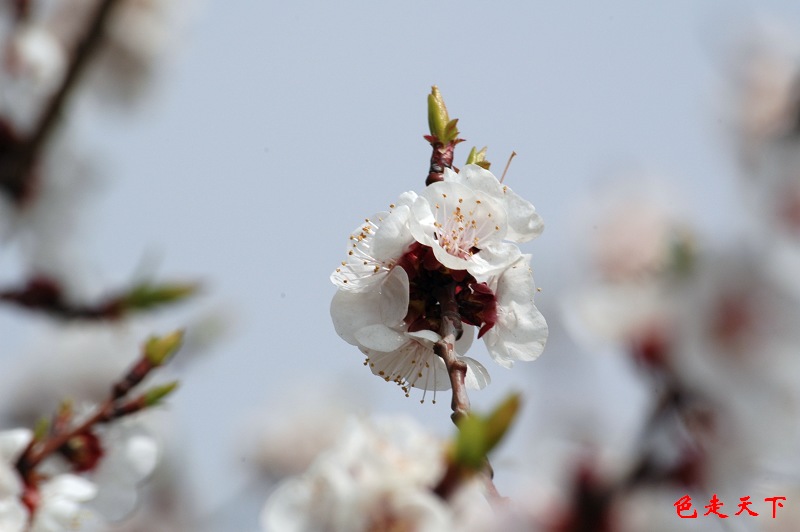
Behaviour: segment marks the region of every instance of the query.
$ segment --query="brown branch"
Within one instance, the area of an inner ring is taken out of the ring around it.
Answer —
[[[465,475],[463,469],[453,462],[449,462],[447,467],[442,477],[437,485],[432,490],[434,494],[438,496],[443,500],[448,500],[458,489],[461,485]]]
[[[452,392],[451,408],[453,412],[451,418],[456,425],[460,419],[469,413],[470,405],[465,383],[467,368],[466,363],[458,357],[455,351],[455,341],[464,333],[455,298],[455,285],[451,283],[450,285],[441,289],[437,295],[441,309],[441,323],[439,332],[441,339],[434,345],[434,352],[444,361],[450,380]]]
[[[0,189],[17,203],[23,202],[33,190],[33,173],[36,161],[55,131],[59,119],[87,66],[98,49],[103,37],[104,30],[113,8],[120,0],[102,0],[93,14],[84,34],[77,44],[70,64],[60,86],[46,105],[30,136],[18,143],[7,145],[0,153]]]
[[[461,140],[459,139],[446,145],[444,145],[434,137],[430,136],[426,136],[432,147],[432,153],[429,168],[429,173],[425,181],[426,186],[444,180],[443,173],[446,168],[452,168],[453,162],[455,145]]]
[[[509,498],[501,495],[497,489],[493,481],[494,475],[494,470],[487,456],[486,458],[482,475],[483,479],[484,487],[486,491],[486,497],[492,507],[497,508],[508,502]]]
[[[73,429],[58,432],[42,444],[37,446],[35,441],[26,450],[18,460],[16,466],[22,477],[27,483],[37,466],[45,459],[56,452],[72,438],[86,432],[94,425],[108,421],[113,417],[114,407],[114,400],[109,398],[97,408],[91,416]]]
[[[445,471],[438,483],[431,491],[445,501],[450,499],[466,481],[472,478],[476,475],[476,471],[468,469],[452,460],[449,460]],[[509,499],[501,496],[493,482],[494,471],[487,457],[483,469],[479,474],[484,486],[486,498],[493,508],[498,508],[507,503]]]

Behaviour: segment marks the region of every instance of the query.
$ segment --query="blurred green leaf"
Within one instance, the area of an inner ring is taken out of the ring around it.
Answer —
[[[455,453],[455,459],[456,463],[465,468],[471,470],[478,470],[482,467],[486,454],[486,425],[485,420],[476,415],[469,415],[462,419],[458,425],[459,429],[456,442]]]
[[[521,398],[519,393],[512,394],[491,413],[486,420],[486,453],[490,452],[500,442],[511,426],[515,419],[521,403]]]
[[[192,283],[172,283],[156,284],[144,283],[134,287],[120,298],[121,306],[126,309],[133,310],[142,310],[152,308],[161,305],[180,301],[196,293],[200,287],[196,284]]]
[[[459,431],[456,439],[454,451],[454,461],[463,468],[474,471],[480,471],[484,466],[485,458],[499,443],[512,425],[521,404],[520,394],[512,394],[487,416],[471,414],[463,418],[459,423]]]

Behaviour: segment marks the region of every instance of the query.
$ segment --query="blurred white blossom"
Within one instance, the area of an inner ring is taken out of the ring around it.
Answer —
[[[283,482],[270,497],[262,513],[262,526],[265,531],[310,531],[320,530],[341,531],[400,530],[439,531],[459,529],[459,517],[453,507],[431,491],[444,472],[444,444],[423,431],[416,423],[403,417],[371,423],[352,420],[345,425],[338,441],[331,449],[320,454],[306,473]],[[487,503],[475,505],[471,498],[473,512],[490,511]],[[478,489],[470,484],[464,490]]]

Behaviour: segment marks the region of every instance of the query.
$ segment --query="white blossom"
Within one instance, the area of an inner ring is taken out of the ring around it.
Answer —
[[[105,453],[96,469],[91,472],[91,478],[98,488],[98,494],[87,506],[111,521],[120,520],[133,510],[137,502],[139,485],[155,470],[161,452],[155,438],[149,434],[138,419],[117,421],[101,433],[100,437]]]
[[[455,510],[431,491],[444,473],[444,446],[441,442],[427,434],[412,420],[400,418],[372,424],[353,420],[345,426],[340,438],[333,448],[319,455],[305,474],[285,480],[269,498],[262,513],[261,520],[264,531],[294,532],[326,530],[332,532],[354,532],[376,530],[411,530],[427,532],[461,529]]]
[[[513,242],[520,243],[529,241],[539,236],[544,228],[544,223],[532,204],[517,194],[509,187],[499,182],[491,172],[477,165],[465,165],[458,173],[448,168],[444,170],[444,181],[464,184],[472,190],[485,192],[500,202],[506,214],[507,224],[506,239]]]
[[[504,367],[511,367],[514,360],[531,361],[536,359],[544,349],[548,334],[548,328],[544,317],[538,310],[534,303],[535,287],[529,263],[530,255],[520,255],[517,259],[489,283],[497,299],[497,320],[494,326],[487,331],[483,337],[488,350],[493,360]]]
[[[378,213],[368,218],[354,230],[350,237],[345,261],[331,274],[331,281],[342,290],[362,291],[370,289],[381,282],[414,240],[408,227],[410,215],[409,204],[414,202],[417,196],[412,192],[405,192],[395,204],[391,205],[389,211]]]
[[[39,488],[40,501],[38,507],[34,510],[31,532],[59,532],[73,529],[78,526],[83,509],[82,504],[92,499],[97,493],[97,488],[88,480],[79,476],[70,474],[60,474],[41,484]]]
[[[474,165],[467,165],[459,174],[447,169],[444,181],[431,184],[419,194],[407,191],[389,210],[366,219],[351,235],[346,258],[330,277],[339,289],[331,303],[331,315],[338,334],[367,355],[367,364],[375,375],[398,384],[408,393],[410,386],[432,391],[450,389],[450,381],[444,362],[434,353],[434,347],[441,339],[439,332],[442,290],[451,290],[450,298],[455,298],[464,329],[455,346],[456,355],[467,365],[466,385],[479,389],[490,383],[488,372],[478,361],[464,356],[475,335],[473,326],[478,327],[494,360],[508,368],[514,360],[534,360],[542,351],[547,335],[547,324],[533,302],[535,291],[527,256],[522,256],[515,242],[531,240],[541,233],[543,225],[533,206],[498,181],[490,172]]]
[[[30,440],[31,432],[25,429],[15,429],[0,432],[0,530],[10,532],[21,532],[28,520],[28,511],[21,501],[23,490],[23,483],[13,465]]]
[[[427,390],[445,390],[450,388],[449,376],[443,361],[435,354],[433,346],[441,339],[437,333],[428,330],[409,332],[403,321],[409,302],[408,276],[402,268],[394,268],[385,278],[378,291],[360,292],[341,290],[336,293],[331,304],[331,314],[336,331],[347,342],[360,348],[367,357],[366,363],[374,374],[400,385],[408,395],[408,386]],[[466,326],[460,340],[456,342],[456,353],[467,365],[466,383],[469,387],[477,389],[485,387],[490,381],[488,373],[484,367],[474,359],[463,356],[471,345],[474,333],[470,326]]]
[[[626,348],[654,331],[669,327],[676,314],[676,282],[680,281],[681,269],[689,266],[694,252],[692,235],[678,210],[672,193],[665,191],[662,183],[646,176],[637,176],[636,183],[623,180],[590,198],[582,208],[584,237],[589,239],[588,254],[575,280],[575,288],[569,291],[563,301],[566,324],[575,338],[593,350],[606,345]]]
[[[83,503],[87,502],[96,495],[97,489],[89,480],[73,474],[63,473],[46,476],[34,486],[26,486],[14,467],[16,461],[28,445],[32,437],[31,431],[23,428],[0,433],[0,520],[1,530],[11,532],[26,530],[33,532],[59,532],[73,529],[79,521]],[[37,492],[31,499],[37,502],[30,517],[28,508],[22,502],[21,498],[28,490]],[[28,529],[23,528],[31,521]]]
[[[39,109],[44,101],[54,90],[63,77],[66,66],[66,54],[62,45],[48,28],[36,22],[27,22],[16,27],[7,38],[3,52],[3,66],[0,70],[0,108],[4,117],[18,128],[29,129],[38,116]]]
[[[501,260],[505,254],[493,252],[500,248],[507,231],[507,215],[500,202],[486,193],[455,182],[444,181],[431,184],[418,196],[413,205],[410,229],[415,239],[420,243],[433,249],[436,259],[445,267],[456,270],[465,270],[476,276],[485,275],[503,268],[507,263]]]

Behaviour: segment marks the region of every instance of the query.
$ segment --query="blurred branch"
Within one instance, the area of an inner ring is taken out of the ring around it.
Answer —
[[[85,33],[78,41],[70,64],[60,86],[48,102],[29,136],[16,140],[2,139],[6,141],[0,147],[0,190],[17,204],[24,202],[33,190],[33,171],[37,160],[55,131],[58,122],[80,78],[102,42],[103,33],[112,10],[119,0],[102,0],[98,5],[87,26]]]
[[[142,284],[109,296],[94,304],[77,304],[69,302],[65,296],[62,287],[54,280],[44,277],[34,277],[22,288],[0,290],[0,302],[4,302],[33,311],[38,311],[56,317],[66,319],[82,319],[87,320],[118,319],[131,312],[150,310],[156,307],[182,300],[194,294],[198,288],[197,284],[187,283]]]

